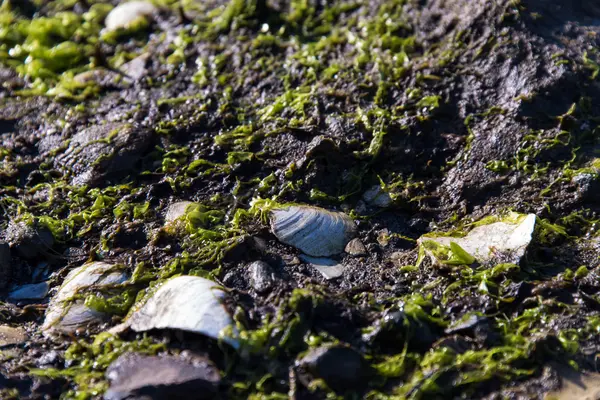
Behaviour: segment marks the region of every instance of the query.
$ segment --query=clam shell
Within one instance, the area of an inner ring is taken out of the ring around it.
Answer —
[[[150,16],[157,11],[157,8],[151,3],[147,1],[130,1],[119,5],[110,11],[105,20],[105,26],[108,31],[115,30],[121,28],[125,28],[136,19],[143,16],[146,17]]]
[[[67,276],[55,297],[50,301],[45,320],[43,324],[42,329],[48,333],[57,333],[55,332],[68,333],[73,332],[77,329],[91,323],[101,321],[106,315],[89,308],[83,304],[83,300],[73,300],[73,297],[79,292],[91,287],[112,286],[125,282],[128,278],[125,272],[116,270],[114,265],[101,262],[93,262],[74,269]]]
[[[190,276],[179,276],[169,280],[158,289],[139,309],[135,311],[124,324],[136,332],[141,332],[156,329],[177,329],[201,334],[216,339],[221,339],[236,349],[239,342],[233,337],[225,336],[222,332],[224,328],[233,327],[232,318],[223,305],[226,294],[215,282],[200,277]],[[232,329],[233,335],[235,337],[235,329]]]
[[[418,243],[421,244],[426,241],[432,241],[445,246],[449,246],[451,242],[455,243],[472,256],[479,262],[487,262],[502,256],[502,262],[509,262],[518,264],[526,252],[527,248],[532,240],[536,222],[536,214],[529,214],[527,215],[522,215],[517,223],[505,222],[496,222],[475,227],[465,237],[454,237],[444,236],[436,237],[432,234],[419,238]],[[439,262],[432,253],[426,250],[434,263],[439,265]]]
[[[285,208],[274,210],[271,217],[271,225],[272,231],[279,241],[292,246],[311,256],[321,257],[335,255],[343,252],[346,245],[356,233],[356,227],[351,218],[344,213],[328,211],[317,207],[305,206],[290,206]]]

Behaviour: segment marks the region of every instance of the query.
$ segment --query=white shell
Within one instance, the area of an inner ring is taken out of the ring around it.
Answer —
[[[170,204],[167,208],[165,215],[165,222],[170,223],[180,218],[186,214],[188,209],[190,205],[195,203],[188,201],[181,201]]]
[[[122,3],[110,11],[105,20],[105,26],[108,31],[115,30],[121,28],[126,28],[131,23],[138,18],[151,16],[157,9],[153,4],[147,1],[132,1],[130,2]]]
[[[233,326],[233,321],[223,304],[226,294],[215,282],[200,277],[190,276],[179,276],[169,280],[158,289],[139,309],[135,311],[124,324],[135,331],[140,332],[156,329],[176,329],[198,333],[216,339],[220,339],[237,349],[238,341],[233,337],[224,336],[223,329]],[[234,337],[236,329],[231,329]]]
[[[279,241],[292,246],[311,256],[321,257],[335,255],[343,252],[346,245],[356,233],[356,226],[350,217],[343,213],[337,212],[331,212],[320,208],[308,206],[290,206],[272,211],[271,224],[272,231]]]
[[[480,262],[484,262],[492,260],[499,254],[510,255],[510,259],[504,262],[519,263],[532,239],[536,221],[536,214],[528,214],[517,223],[499,222],[478,226],[473,229],[464,237],[446,237],[424,236],[418,240],[419,245],[424,241],[431,240],[442,245],[449,246],[451,242],[457,243],[460,247]],[[433,254],[429,253],[433,261],[436,261]]]
[[[105,315],[89,308],[80,300],[73,301],[72,298],[80,291],[90,287],[112,286],[123,283],[127,280],[127,275],[122,271],[115,270],[113,265],[102,262],[93,262],[84,265],[73,270],[68,274],[55,297],[50,301],[45,320],[42,327],[43,330],[49,333],[56,332],[69,333],[92,322],[96,322],[102,319]]]
[[[328,280],[336,278],[342,276],[345,269],[345,266],[332,259],[321,257],[313,257],[304,255],[300,255],[299,258],[303,261],[310,264],[314,268],[322,274],[324,278]]]

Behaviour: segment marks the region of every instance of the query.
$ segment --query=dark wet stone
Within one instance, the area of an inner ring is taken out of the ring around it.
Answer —
[[[364,340],[377,347],[388,350],[399,349],[403,347],[405,342],[408,340],[410,346],[417,349],[427,349],[439,336],[435,333],[434,328],[424,321],[417,321],[408,316],[402,310],[387,310],[380,319],[376,321],[371,332],[363,336]]]
[[[11,262],[10,249],[8,243],[0,243],[0,289],[6,288],[9,282],[11,274]]]
[[[23,222],[13,223],[11,222],[5,232],[5,238],[13,248],[15,248],[20,256],[27,259],[33,259],[40,254],[45,252],[54,245],[54,239],[51,233],[45,228],[36,226]]]
[[[10,292],[8,297],[10,301],[27,300],[40,300],[45,298],[48,292],[49,288],[48,282],[42,282],[40,283],[23,285],[16,288]]]
[[[474,349],[476,345],[471,338],[458,335],[452,335],[447,337],[442,338],[435,342],[432,347],[437,348],[445,347],[450,349],[456,353],[459,354],[465,353],[466,351]]]
[[[261,261],[255,261],[248,266],[250,277],[250,281],[252,286],[257,293],[264,293],[268,291],[272,288],[273,284],[273,274],[270,265],[265,262]]]
[[[322,347],[313,350],[298,362],[298,366],[315,377],[323,379],[329,387],[336,391],[345,391],[349,389],[356,389],[361,387],[368,383],[371,371],[361,354],[349,347],[339,345],[334,346]]]
[[[149,146],[150,132],[145,129],[135,127],[130,124],[118,123],[109,123],[102,125],[97,125],[82,130],[71,138],[68,148],[55,158],[55,167],[71,174],[73,184],[84,184],[95,185],[101,183],[104,179],[125,174],[132,169],[145,150]]]
[[[475,338],[477,341],[492,344],[496,342],[499,338],[498,333],[494,332],[490,321],[487,317],[473,314],[463,321],[446,329],[444,333],[451,335],[455,334],[466,335]]]
[[[192,399],[211,399],[215,397],[220,379],[220,374],[217,368],[207,360],[189,363],[173,356],[146,356],[135,353],[127,353],[122,355],[110,365],[106,373],[106,377],[110,382],[110,387],[104,395],[104,400],[130,400],[137,399],[152,400],[181,398]]]

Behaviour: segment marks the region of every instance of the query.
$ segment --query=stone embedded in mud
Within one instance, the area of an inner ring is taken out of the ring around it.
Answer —
[[[78,329],[94,323],[100,322],[105,319],[106,315],[89,307],[84,304],[84,299],[74,299],[74,296],[84,293],[86,289],[95,288],[93,289],[109,288],[125,282],[128,278],[127,274],[117,266],[101,262],[92,262],[72,270],[66,277],[57,294],[51,299],[42,328],[46,333],[71,333]]]
[[[56,168],[70,174],[72,183],[76,185],[96,185],[111,177],[124,174],[131,170],[148,146],[151,134],[147,129],[133,127],[131,124],[119,123],[109,123],[101,125],[96,125],[82,130],[72,137],[67,148],[60,154],[56,156],[54,164]]]
[[[365,192],[362,197],[365,202],[370,205],[382,208],[388,207],[392,204],[393,200],[389,194],[389,193],[383,190],[380,185],[375,185]]]
[[[359,388],[366,384],[371,373],[371,369],[360,353],[349,347],[341,345],[323,346],[313,350],[296,363],[297,365],[308,372],[316,378],[323,379],[329,387],[336,391],[344,391]],[[307,385],[311,382],[303,382]]]
[[[415,348],[421,350],[427,349],[438,337],[435,327],[424,321],[416,320],[409,316],[401,309],[389,309],[384,312],[380,319],[375,322],[369,332],[363,335],[363,340],[374,346],[387,349],[401,349],[408,342],[410,348]]]
[[[270,265],[265,262],[261,261],[255,261],[248,266],[250,277],[251,285],[257,293],[264,293],[270,290],[273,286],[273,273]]]
[[[25,342],[28,338],[27,334],[24,329],[17,327],[17,328],[6,325],[0,325],[0,348],[7,346],[16,345]]]
[[[348,243],[345,248],[345,252],[353,256],[362,256],[367,254],[367,250],[366,248],[360,239],[356,238],[354,239],[353,239],[349,242]]]
[[[165,223],[171,223],[179,219],[184,216],[187,212],[190,205],[195,203],[188,201],[181,201],[170,204],[167,208],[165,215]]]
[[[130,80],[137,81],[144,77],[147,73],[146,65],[150,57],[150,53],[145,53],[124,64],[120,67],[120,71],[126,75]]]
[[[53,246],[54,242],[54,237],[45,227],[41,227],[34,224],[23,221],[19,222],[10,222],[5,232],[5,240],[14,248],[21,257],[28,259],[34,259],[40,254],[45,252]]]
[[[482,263],[494,260],[511,263],[519,264],[532,240],[536,221],[535,214],[522,215],[514,214],[502,221],[481,225],[474,228],[464,237],[439,236],[432,234],[419,238],[418,242],[436,265],[469,264],[475,261]]]
[[[223,304],[227,294],[214,282],[200,277],[190,276],[180,276],[170,279],[165,283],[140,307],[136,310],[123,325],[122,328],[129,328],[137,332],[148,331],[154,329],[176,329],[195,333],[222,340],[235,348],[239,346],[231,316]]]
[[[23,285],[13,290],[9,294],[8,299],[12,301],[25,300],[40,300],[45,298],[49,290],[49,286],[48,282],[40,282],[42,283],[29,284]]]
[[[345,269],[345,266],[333,259],[322,257],[313,257],[302,254],[299,257],[301,260],[309,264],[323,275],[323,277],[329,280],[342,276]]]
[[[145,1],[131,1],[120,4],[112,10],[107,16],[105,20],[105,26],[108,31],[111,31],[129,27],[132,23],[140,18],[147,18],[152,16],[158,10],[151,2]]]
[[[6,288],[9,282],[11,274],[11,261],[10,248],[8,244],[0,242],[0,290]]]
[[[104,400],[145,399],[172,399],[177,398],[200,399],[212,399],[216,394],[221,377],[218,369],[208,360],[190,363],[174,356],[147,356],[135,353],[125,353],[111,363],[106,372],[106,377],[110,382],[110,386],[104,395]]]
[[[319,257],[335,255],[343,252],[346,245],[356,233],[356,226],[350,217],[340,212],[332,212],[321,208],[309,206],[291,206],[274,210],[271,217],[271,225],[272,231],[279,241],[292,246],[311,256]]]

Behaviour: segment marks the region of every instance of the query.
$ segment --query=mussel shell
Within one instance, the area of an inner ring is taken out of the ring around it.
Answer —
[[[273,210],[271,218],[271,225],[272,231],[279,241],[292,246],[311,256],[319,257],[335,255],[343,252],[346,245],[356,234],[356,226],[350,217],[343,213],[330,211],[316,207],[306,206],[289,206],[289,207]]]
[[[93,262],[74,269],[68,274],[58,292],[50,302],[46,313],[46,317],[42,327],[43,330],[49,332],[56,332],[69,333],[74,331],[93,322],[98,322],[104,318],[105,314],[91,309],[83,304],[83,300],[73,300],[74,296],[85,289],[92,287],[109,287],[123,283],[129,278],[124,271],[116,269],[114,265],[101,262]]]
[[[235,348],[239,347],[238,342],[234,337],[224,335],[223,330],[234,325],[232,319],[222,302],[226,297],[226,293],[214,282],[200,277],[190,276],[179,276],[169,280],[160,287],[138,310],[134,311],[126,323],[128,327],[135,331],[140,332],[156,329],[176,329],[201,334],[216,339],[221,339]]]

